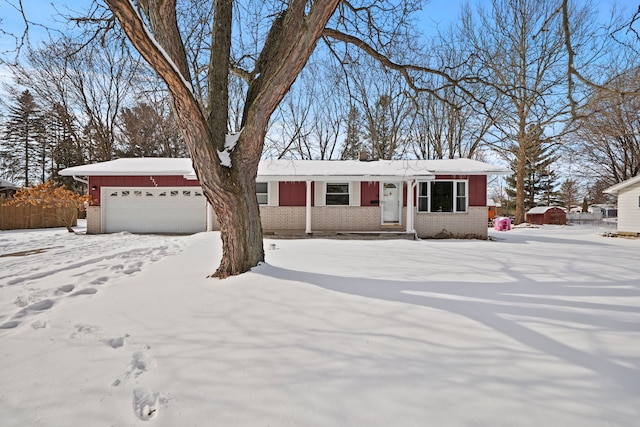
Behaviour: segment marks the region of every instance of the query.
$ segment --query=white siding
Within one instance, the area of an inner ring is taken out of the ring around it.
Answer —
[[[361,206],[361,192],[360,183],[358,182],[350,182],[349,184],[350,198],[350,206]]]
[[[314,185],[314,205],[317,206],[325,206],[325,182],[320,181],[316,181]]]
[[[640,183],[621,189],[618,195],[618,231],[622,233],[640,233]]]
[[[279,183],[274,181],[275,182],[269,182],[268,185],[268,206],[278,206],[279,204]]]

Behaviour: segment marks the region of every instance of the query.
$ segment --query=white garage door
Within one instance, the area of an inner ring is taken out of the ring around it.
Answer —
[[[206,230],[206,200],[199,187],[189,187],[111,188],[102,187],[102,219],[103,229],[106,233],[125,231],[136,233],[192,233]]]

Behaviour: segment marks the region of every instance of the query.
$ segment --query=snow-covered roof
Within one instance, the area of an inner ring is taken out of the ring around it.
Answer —
[[[2,179],[0,179],[0,189],[14,189],[16,190],[20,188],[20,187],[6,180]]]
[[[367,161],[351,160],[337,161],[315,160],[264,160],[260,162],[258,173],[258,180],[265,181],[274,181],[294,178],[298,180],[315,179],[333,179],[346,178],[364,181],[371,177],[400,178],[398,179],[413,178],[431,179],[438,175],[483,175],[511,173],[511,171],[485,163],[469,159],[447,159],[445,160],[389,160]]]
[[[640,175],[639,175],[635,177],[621,182],[604,190],[603,192],[605,193],[612,194],[618,194],[619,191],[623,189],[638,183],[640,182]]]
[[[537,207],[534,207],[527,211],[527,214],[543,214],[547,212],[548,210],[553,209],[559,209],[564,210],[563,208],[556,206],[541,206]]]
[[[191,159],[187,158],[150,158],[124,158],[110,161],[67,168],[60,171],[59,174],[65,176],[124,176],[157,175],[187,175],[194,174]]]
[[[373,177],[396,178],[412,178],[431,179],[436,175],[499,175],[512,173],[505,168],[470,159],[446,159],[444,160],[389,160],[369,161],[347,160],[342,161],[324,160],[262,160],[259,165],[258,176],[259,181],[337,179],[344,178],[363,181]],[[197,179],[190,159],[158,158],[124,158],[111,161],[68,168],[59,172],[63,176],[102,176],[181,175],[188,179]]]

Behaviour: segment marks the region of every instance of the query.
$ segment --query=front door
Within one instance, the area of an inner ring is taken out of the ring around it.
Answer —
[[[400,211],[401,207],[401,183],[397,182],[383,182],[382,185],[382,224],[399,224],[401,215]]]

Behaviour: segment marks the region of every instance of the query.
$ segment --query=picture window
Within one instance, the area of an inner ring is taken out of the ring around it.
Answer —
[[[436,180],[438,181],[420,182],[418,189],[417,202],[418,212],[430,212],[434,213],[445,212],[453,213],[466,212],[468,199],[467,192],[467,181],[458,181]]]

